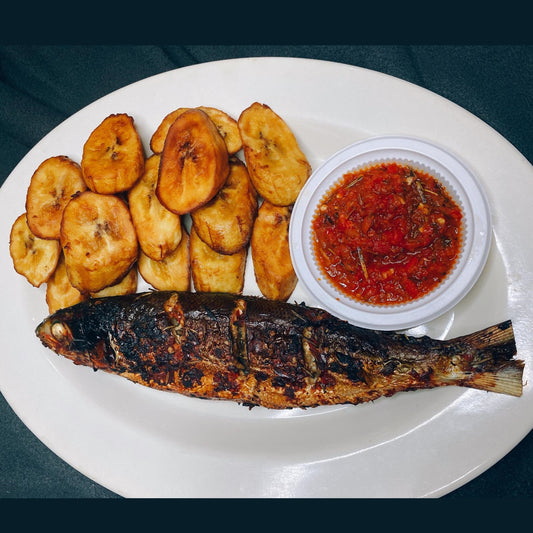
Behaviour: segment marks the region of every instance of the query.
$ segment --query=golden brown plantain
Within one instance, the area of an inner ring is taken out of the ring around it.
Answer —
[[[259,209],[254,225],[251,241],[251,251],[256,281],[261,292],[267,299],[286,301],[292,293],[298,281],[291,261],[288,236],[291,211],[291,207],[276,206],[265,200]]]
[[[43,161],[32,175],[26,196],[26,204],[27,222],[33,234],[44,239],[59,239],[60,227],[63,210],[73,195],[87,189],[82,173],[80,165],[66,156],[59,155],[51,157]]]
[[[117,283],[124,277],[138,257],[138,242],[130,213],[124,201],[113,195],[102,195],[88,190],[74,197],[67,205],[64,211],[61,227],[61,244],[65,258],[68,276],[73,286],[83,293],[97,292],[104,288]]]
[[[182,239],[175,251],[168,255],[164,259],[157,261],[151,259],[141,251],[139,255],[138,264],[138,270],[144,280],[158,290],[167,290],[188,291],[191,287],[190,260],[189,249],[189,235],[185,227],[182,228]]]
[[[161,158],[156,192],[162,204],[168,209],[177,214],[186,214],[203,205],[213,198],[222,187],[229,173],[228,153],[224,142],[213,123],[206,113],[198,109],[190,109],[179,115],[172,124],[167,134]]]
[[[160,156],[156,154],[146,160],[145,170],[142,176],[128,193],[128,201],[130,211],[141,249],[150,259],[161,260],[175,250],[181,241],[182,235],[181,220],[180,216],[166,209],[159,200],[155,192],[158,176]]]
[[[9,248],[15,271],[26,278],[33,286],[38,287],[49,279],[57,266],[61,252],[59,241],[50,239],[42,239],[34,235],[31,231],[27,223],[26,212],[18,216],[11,228],[9,244]]]
[[[246,162],[250,176],[255,187],[261,196],[272,204],[286,206],[294,203],[301,189],[311,173],[311,167],[299,146],[293,133],[283,119],[272,110],[269,106],[255,102],[241,113],[238,122]]]
[[[246,167],[243,162],[233,156],[230,160],[230,173],[223,187],[211,201],[190,213],[197,235],[212,249],[220,254],[233,254],[248,245],[250,238],[258,205],[257,194],[249,177]]]
[[[57,266],[47,283],[46,290],[46,300],[50,314],[56,311],[70,306],[85,300],[88,296],[82,293],[72,286],[68,277],[64,257],[62,253]]]
[[[212,107],[199,106],[198,108],[204,111],[211,119],[225,142],[228,154],[232,155],[239,151],[242,147],[242,143],[237,123],[237,121],[223,111]],[[175,110],[166,115],[152,136],[150,142],[150,147],[155,154],[161,153],[163,149],[166,136],[171,125],[179,115],[191,108],[183,107]]]
[[[163,119],[152,135],[150,142],[150,148],[154,154],[161,154],[163,150],[166,137],[171,126],[177,117],[186,111],[191,108],[183,107],[174,110],[167,114]]]
[[[123,278],[117,283],[104,288],[99,291],[91,293],[90,296],[94,298],[132,294],[137,291],[138,281],[138,273],[136,265],[134,264]]]
[[[131,116],[124,113],[108,115],[92,132],[84,145],[81,166],[87,186],[93,191],[103,194],[115,194],[130,189],[143,173],[145,160],[142,143]]]
[[[217,108],[203,106],[199,106],[199,108],[207,113],[215,125],[226,145],[228,153],[231,155],[236,154],[242,147],[242,142],[237,121],[225,112]]]
[[[247,247],[242,248],[233,254],[221,254],[210,248],[197,234],[193,225],[191,229],[190,244],[191,270],[195,291],[206,292],[224,292],[241,294],[244,286],[244,279],[247,255],[248,252]]]

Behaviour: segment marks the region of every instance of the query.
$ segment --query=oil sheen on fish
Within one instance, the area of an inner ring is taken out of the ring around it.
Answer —
[[[507,321],[472,334],[445,341],[358,328],[334,317],[324,310],[300,304],[271,301],[261,297],[214,293],[152,291],[131,295],[92,299],[56,312],[37,326],[36,334],[47,347],[79,364],[116,374],[146,386],[201,398],[232,400],[250,406],[262,406],[276,409],[365,402],[404,391],[454,385],[518,396],[522,394],[523,361],[515,359],[516,347],[511,321]]]

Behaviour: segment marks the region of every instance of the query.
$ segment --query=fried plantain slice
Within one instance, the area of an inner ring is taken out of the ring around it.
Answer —
[[[142,143],[131,116],[124,113],[108,115],[92,132],[84,145],[81,163],[83,175],[89,189],[102,194],[115,194],[130,189],[143,173],[145,160]]]
[[[144,280],[153,287],[158,290],[190,291],[191,285],[189,243],[189,234],[184,226],[182,229],[182,239],[176,250],[160,261],[156,261],[150,258],[141,251],[139,255],[138,266],[139,272]]]
[[[44,239],[59,239],[60,227],[63,210],[66,205],[73,195],[87,189],[82,173],[80,165],[68,157],[62,155],[51,157],[43,161],[38,167],[32,176],[26,195],[26,204],[27,222],[33,234]]]
[[[232,155],[236,154],[242,147],[242,142],[237,121],[227,113],[217,108],[203,106],[199,106],[199,108],[207,113],[215,125],[226,145],[228,153]]]
[[[46,293],[46,300],[50,314],[60,309],[68,307],[87,299],[87,295],[83,294],[74,287],[73,287],[68,278],[65,262],[63,254],[61,254],[58,264],[53,274],[47,282]]]
[[[288,206],[294,203],[301,189],[311,174],[311,167],[305,155],[300,148],[293,133],[284,120],[267,105],[255,102],[242,112],[238,120],[245,159],[252,182],[260,195],[274,205]]]
[[[83,293],[96,292],[118,282],[128,271],[136,260],[138,255],[138,242],[129,210],[124,201],[116,196],[99,194],[91,191],[86,191],[74,197],[65,207],[61,225],[60,239],[65,259],[68,276],[73,286]]]
[[[179,115],[172,124],[168,132],[161,158],[156,192],[162,204],[171,211],[177,214],[186,214],[203,205],[213,198],[224,184],[229,172],[228,153],[224,142],[213,123],[206,113],[198,109],[190,109]]]
[[[209,247],[198,235],[193,227],[191,228],[190,243],[191,270],[194,287],[197,291],[216,292],[225,292],[239,294],[243,292],[245,271],[248,249],[242,248],[234,254],[220,254]]]
[[[220,109],[211,107],[200,106],[197,108],[204,111],[211,119],[215,125],[219,133],[225,142],[228,154],[232,155],[238,152],[242,147],[242,143],[238,126],[237,121],[228,114]],[[183,107],[175,110],[166,115],[152,136],[150,142],[150,148],[156,154],[160,154],[163,149],[166,136],[171,125],[179,115],[192,108]]]
[[[150,140],[150,148],[154,154],[161,154],[163,150],[166,137],[170,128],[170,127],[177,118],[180,115],[189,109],[191,109],[187,107],[181,107],[172,111],[165,116],[153,134]]]
[[[146,160],[145,171],[139,180],[128,193],[128,201],[130,211],[141,249],[150,259],[161,260],[175,250],[181,241],[182,235],[181,220],[180,216],[166,209],[160,202],[155,192],[158,176],[158,171],[160,159],[159,155],[155,154]]]
[[[254,225],[251,241],[251,252],[256,282],[262,294],[268,299],[286,301],[292,293],[298,281],[291,261],[288,236],[291,211],[292,207],[282,206],[276,206],[264,200],[260,207]]]
[[[136,265],[134,264],[123,278],[117,283],[104,288],[99,291],[91,293],[90,296],[94,298],[101,297],[125,295],[134,293],[137,291],[138,281],[138,273]]]
[[[212,249],[221,254],[234,254],[249,243],[258,205],[257,194],[249,177],[245,164],[233,155],[230,159],[230,173],[223,187],[211,201],[191,213],[191,217],[198,236]]]
[[[27,223],[26,212],[17,217],[11,228],[9,246],[10,253],[15,271],[26,278],[33,286],[38,287],[50,278],[57,266],[61,252],[59,241],[50,239],[42,239],[34,235],[31,231]]]

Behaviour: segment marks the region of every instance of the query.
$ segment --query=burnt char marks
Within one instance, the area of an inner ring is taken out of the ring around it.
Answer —
[[[230,307],[225,303],[218,307],[209,306],[208,301],[197,307],[191,307],[187,304],[188,298],[184,295],[182,302],[186,320],[185,319],[184,335],[182,345],[183,359],[193,361],[203,361],[217,368],[222,368],[233,365],[233,359],[231,349],[230,318]]]
[[[258,301],[248,301],[246,328],[249,365],[254,374],[256,381],[263,389],[271,387],[289,399],[294,399],[297,394],[315,382],[320,373],[315,361],[315,353],[313,328],[306,309],[301,309],[297,306],[289,306],[280,308],[277,302]]]
[[[289,399],[311,386],[334,387],[338,380],[359,383],[366,380],[366,367],[358,355],[384,351],[370,332],[355,336],[353,328],[323,312],[295,305],[281,307],[275,302],[232,295],[195,294],[154,292],[124,308],[123,317],[117,322],[125,325],[113,333],[117,343],[111,345],[111,354],[116,364],[121,363],[127,371],[136,372],[148,381],[153,380],[165,384],[173,382],[191,393],[210,385],[217,394],[237,396],[246,381],[252,388],[259,387],[264,390],[270,386]],[[385,373],[393,372],[394,368],[385,368]],[[121,353],[117,353],[116,346],[120,346]]]
[[[321,371],[318,362],[320,355],[320,350],[321,342],[318,342],[314,337],[315,328],[309,327],[303,328],[302,345],[305,367],[310,377],[315,381],[320,375]]]
[[[192,389],[196,388],[201,385],[201,381],[203,376],[203,373],[198,367],[194,366],[181,372],[180,379],[181,379],[181,383],[185,389]]]
[[[168,334],[166,330],[168,323],[165,316],[158,307],[154,306],[150,298],[144,297],[132,301],[130,305],[119,307],[119,311],[115,311],[115,319],[110,322],[110,337],[116,346],[120,346],[120,358],[115,350],[115,363],[118,370],[138,371],[142,373],[143,368],[152,368],[152,365],[156,364],[165,366],[172,353],[173,340],[168,338]],[[105,300],[105,305],[111,304],[114,300]]]
[[[235,302],[235,306],[231,314],[230,323],[230,329],[232,344],[232,351],[235,361],[236,366],[244,375],[249,373],[248,348],[247,343],[246,315],[247,305],[245,300],[241,299],[237,299]]]
[[[246,337],[246,301],[229,294],[212,295],[214,294],[200,294],[195,295],[195,301],[187,294],[180,294],[181,304],[185,318],[181,338],[181,357],[179,375],[180,382],[191,394],[203,387],[211,387],[214,392],[222,397],[238,396],[244,379],[249,370]]]
[[[336,359],[330,365],[330,370],[335,373],[340,374],[344,374],[350,381],[355,382],[366,381],[366,374],[363,362],[362,360],[351,356],[341,352],[334,352],[332,356]]]
[[[387,361],[386,361],[381,370],[381,374],[385,377],[392,376],[399,364],[398,360],[391,359]]]
[[[250,365],[257,371],[262,371],[268,374],[272,374],[276,371],[288,375],[295,375],[299,372],[303,373],[303,355],[301,331],[284,323],[277,323],[271,324],[249,320],[247,324],[247,334],[248,354]]]
[[[213,375],[213,387],[215,392],[220,393],[229,393],[233,396],[238,396],[240,389],[241,384],[238,373],[225,371],[216,371]]]

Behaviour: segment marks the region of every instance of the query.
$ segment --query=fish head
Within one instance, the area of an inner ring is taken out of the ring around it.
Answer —
[[[98,326],[99,324],[92,317],[91,308],[76,305],[71,307],[60,309],[46,318],[37,326],[35,333],[44,345],[58,354],[66,357],[78,364],[94,366],[94,354],[99,352],[103,346],[104,340]]]

